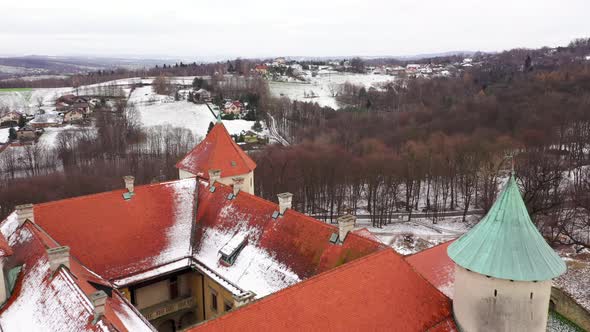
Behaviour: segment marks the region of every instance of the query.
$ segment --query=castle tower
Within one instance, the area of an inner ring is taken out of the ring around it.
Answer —
[[[455,318],[462,331],[546,331],[552,279],[566,272],[566,265],[556,252],[548,245],[531,220],[513,176],[511,176],[507,184],[486,216],[471,230],[449,246],[447,252],[456,265],[453,307]]]
[[[237,144],[232,138],[223,124],[219,120],[204,139],[179,162],[175,165],[179,170],[179,178],[182,179],[197,176],[208,180],[210,170],[217,170],[221,171],[218,181],[227,185],[233,185],[233,178],[243,178],[243,184],[241,189],[252,194],[254,193],[254,171],[256,164]]]

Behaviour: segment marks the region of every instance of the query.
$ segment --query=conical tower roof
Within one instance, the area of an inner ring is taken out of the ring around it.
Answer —
[[[566,272],[566,265],[556,252],[550,247],[532,222],[513,176],[512,175],[502,192],[486,216],[472,229],[449,246],[447,250],[448,255],[455,263],[464,268],[485,275],[503,279],[525,281],[542,281],[552,279]]]
[[[223,124],[219,121],[211,130],[202,142],[201,142],[180,161],[176,164],[176,168],[184,170],[204,178],[208,178],[208,171],[213,169],[217,170],[221,170],[221,176],[226,177],[245,174],[253,171],[256,167],[255,163],[234,141]]]

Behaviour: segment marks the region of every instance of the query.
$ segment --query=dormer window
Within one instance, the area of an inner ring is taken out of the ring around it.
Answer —
[[[242,249],[246,246],[247,242],[247,233],[238,233],[231,238],[218,252],[221,254],[220,261],[223,265],[231,266],[234,263]]]

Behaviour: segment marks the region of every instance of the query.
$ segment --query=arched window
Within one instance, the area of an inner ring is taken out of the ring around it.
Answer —
[[[495,289],[494,292],[494,297],[498,296],[497,295],[497,289]]]

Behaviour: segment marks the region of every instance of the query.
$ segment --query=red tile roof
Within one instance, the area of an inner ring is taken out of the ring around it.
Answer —
[[[233,189],[216,182],[216,190],[211,192],[207,181],[199,180],[198,211],[195,217],[195,188],[197,180],[193,178],[177,181],[135,187],[135,195],[129,200],[124,200],[122,195],[126,190],[121,190],[35,205],[35,222],[50,234],[58,242],[69,246],[73,255],[77,257],[87,266],[107,280],[115,281],[136,275],[190,257],[196,260],[247,290],[255,291],[260,297],[332,268],[379,250],[384,250],[386,246],[354,233],[350,234],[342,245],[329,243],[330,236],[338,229],[290,209],[283,216],[273,219],[272,214],[279,209],[276,204],[241,191],[234,199],[227,199]],[[232,267],[221,267],[217,251],[237,232],[247,233],[249,237],[248,244]],[[247,261],[254,258],[266,260],[260,269],[250,269],[249,276],[244,278],[238,271],[241,266],[250,266]],[[213,235],[224,236],[224,242],[216,241],[205,243]],[[252,289],[260,286],[259,280],[265,279],[270,280],[268,285],[257,289]]]
[[[241,191],[236,198],[229,200],[228,196],[233,190],[229,187],[217,183],[213,193],[208,190],[207,182],[200,181],[201,185],[198,196],[199,211],[197,219],[199,224],[194,237],[194,257],[214,269],[219,268],[230,281],[239,282],[231,279],[232,270],[224,270],[211,254],[212,249],[215,254],[234,234],[245,233],[249,235],[247,249],[254,247],[258,252],[263,251],[264,256],[277,262],[283,267],[296,274],[299,278],[304,279],[377,251],[387,248],[386,246],[354,233],[349,234],[343,244],[332,244],[329,240],[331,235],[338,232],[337,228],[290,209],[276,219],[272,218],[273,213],[278,211],[278,205]],[[237,269],[241,259],[247,260],[253,258],[240,253],[235,264]],[[272,293],[280,289],[271,289]],[[216,244],[218,248],[210,248]],[[243,282],[245,278],[239,278]],[[262,289],[263,293],[268,289]]]
[[[156,267],[190,255],[190,231],[194,222],[194,205],[195,179],[188,179],[178,181],[135,187],[135,195],[128,201],[121,196],[126,190],[115,191],[34,205],[35,222],[60,243],[70,246],[72,254],[104,278],[111,280]]]
[[[406,257],[407,262],[411,265],[425,278],[438,289],[450,298],[453,298],[454,275],[455,269],[455,263],[447,256],[447,247],[455,240],[453,240],[422,251],[418,253]]]
[[[451,301],[415,272],[412,268],[400,255],[389,249],[370,255],[334,269],[276,293],[219,318],[194,327],[187,331],[241,331],[245,330],[262,331],[374,331],[378,330],[399,331],[458,331],[452,319]]]
[[[221,177],[226,177],[240,175],[248,173],[252,171],[256,168],[255,162],[235,143],[222,123],[217,123],[201,143],[199,144],[182,159],[176,166],[178,168],[204,178],[208,178],[208,170],[217,169],[221,170]]]
[[[32,223],[27,221],[9,237],[14,245],[14,255],[7,259],[4,266],[6,270],[22,265],[22,269],[18,277],[13,291],[10,297],[0,310],[0,324],[5,331],[16,330],[37,331],[41,330],[54,331],[78,330],[91,331],[152,331],[148,322],[115,290],[106,300],[105,313],[99,321],[95,324],[92,304],[88,296],[98,290],[88,282],[93,282],[105,285],[110,284],[80,264],[73,256],[70,260],[70,268],[59,267],[55,272],[50,271],[45,248],[57,247],[57,243]]]

